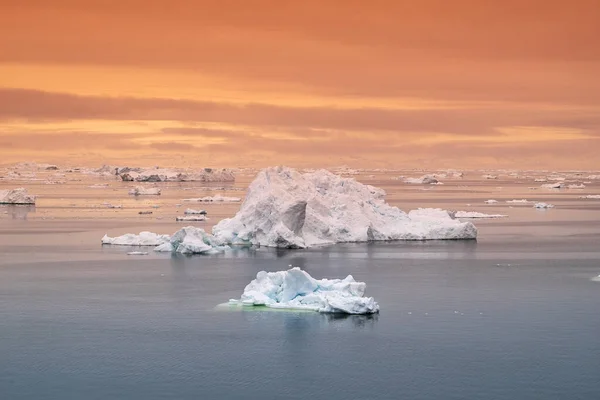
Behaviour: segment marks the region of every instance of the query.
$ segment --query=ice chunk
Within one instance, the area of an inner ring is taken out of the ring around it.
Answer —
[[[207,233],[203,229],[190,226],[181,229],[172,235],[168,244],[164,244],[154,249],[156,251],[168,251],[186,254],[213,254],[222,252],[229,248],[227,245],[218,239]]]
[[[148,255],[148,252],[134,251],[130,252],[128,252],[127,255]]]
[[[205,215],[208,213],[204,210],[198,210],[187,208],[184,212],[184,214],[189,215]]]
[[[259,173],[248,189],[246,198],[237,214],[232,218],[220,221],[213,229],[213,234],[228,243],[237,244],[241,243],[286,248],[301,248],[343,242],[361,242],[383,240],[471,239],[476,239],[477,230],[471,223],[455,220],[447,212],[423,211],[408,214],[384,202],[384,190],[362,184],[351,178],[342,178],[324,170],[302,174],[288,167],[266,168]]]
[[[408,184],[439,184],[439,182],[434,176],[430,175],[425,175],[419,178],[407,178],[403,181]]]
[[[311,310],[326,313],[370,314],[379,312],[379,306],[372,297],[363,297],[367,285],[363,282],[356,282],[351,275],[343,279],[328,279],[316,280],[306,272],[296,267],[286,271],[270,272],[260,271],[256,278],[248,284],[239,300],[230,300],[228,304],[246,306],[262,305],[273,308]]]
[[[207,220],[207,217],[204,215],[193,215],[189,216],[178,216],[176,217],[176,221],[203,221]]]
[[[554,205],[542,202],[537,202],[539,203],[535,203],[533,207],[539,209],[555,208],[554,207]]]
[[[513,204],[528,204],[531,202],[526,199],[513,199],[515,200],[510,200],[506,201],[506,203]]]
[[[455,218],[466,218],[470,219],[485,218],[502,218],[507,217],[507,215],[495,214],[488,214],[477,212],[458,211],[454,213]]]
[[[0,204],[35,204],[36,196],[28,194],[26,188],[17,188],[15,189],[0,190]]]
[[[130,233],[121,236],[115,237],[110,237],[106,235],[102,238],[102,244],[118,245],[129,246],[158,246],[170,240],[170,235],[162,235],[146,231],[144,231],[137,235]]]
[[[483,179],[492,180],[498,179],[498,176],[494,175],[487,174],[482,176]]]
[[[560,189],[566,186],[565,185],[563,182],[555,182],[557,183],[543,184],[541,186],[542,188],[551,189]]]
[[[140,170],[128,169],[119,171],[119,175],[123,181],[152,182],[191,182],[195,181],[200,182],[233,182],[235,179],[233,172],[227,169],[217,169],[205,168],[199,171],[187,171],[163,168],[150,168],[152,169]]]
[[[152,187],[147,188],[142,186],[136,186],[136,187],[130,190],[129,189],[129,194],[132,195],[136,196],[145,195],[160,195],[161,193],[161,189]]]
[[[583,184],[571,184],[566,186],[568,187],[566,188],[571,189],[584,189],[586,186]]]
[[[498,201],[493,199],[489,199],[489,200],[484,201],[484,203],[489,204],[494,204],[498,203]]]
[[[208,196],[200,198],[191,198],[185,199],[182,201],[187,202],[240,202],[242,198],[236,197],[230,197],[224,196],[217,194],[219,195],[212,196]]]

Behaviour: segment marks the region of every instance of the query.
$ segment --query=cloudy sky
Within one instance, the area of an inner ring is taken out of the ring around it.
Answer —
[[[285,164],[299,166],[429,167],[600,168],[600,3],[596,0],[422,0],[418,1],[350,0],[3,0],[0,5],[0,160],[8,162],[30,160],[95,164],[134,160],[133,164],[187,164],[220,166]]]

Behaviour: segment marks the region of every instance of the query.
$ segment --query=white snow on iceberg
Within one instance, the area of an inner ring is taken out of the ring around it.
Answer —
[[[488,214],[477,212],[458,211],[454,213],[454,217],[457,218],[473,219],[486,218],[502,218],[507,217],[507,215],[497,214]]]
[[[18,188],[14,189],[0,190],[0,204],[14,204],[18,205],[31,204],[35,204],[36,196],[28,194],[26,188]]]
[[[260,271],[256,278],[248,284],[239,300],[231,299],[228,304],[246,306],[266,306],[272,308],[310,310],[325,313],[370,314],[379,312],[379,304],[371,297],[363,297],[367,285],[363,282],[356,282],[350,274],[344,279],[315,279],[306,272],[296,267],[286,271],[270,272]]]
[[[102,238],[102,244],[118,245],[127,246],[158,246],[167,242],[169,242],[170,238],[169,235],[162,235],[146,231],[143,231],[138,235],[130,233],[121,236],[115,237],[110,237],[106,235]]]
[[[132,195],[136,196],[145,195],[159,195],[161,194],[161,190],[160,188],[156,188],[150,187],[152,188],[146,188],[142,186],[136,186],[136,187],[130,190],[129,189],[129,194]]]
[[[362,242],[384,240],[472,239],[476,238],[477,230],[471,223],[455,220],[447,212],[431,211],[421,211],[408,214],[384,201],[385,192],[372,186],[362,184],[351,178],[342,178],[324,170],[302,174],[293,169],[281,167],[263,169],[248,188],[246,197],[238,213],[233,218],[221,220],[213,229],[213,234],[225,242],[232,244],[249,244],[273,247],[300,248],[344,242]]]

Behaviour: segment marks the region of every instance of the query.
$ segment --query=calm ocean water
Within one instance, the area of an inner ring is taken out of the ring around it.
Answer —
[[[125,248],[99,246],[102,231],[124,233],[150,227],[168,234],[177,227],[171,222],[144,220],[123,221],[109,216],[103,221],[75,220],[55,203],[37,208],[33,218],[6,218],[0,221],[0,399],[477,399],[600,399],[600,283],[590,279],[600,274],[600,213],[589,202],[583,210],[573,198],[553,198],[562,208],[541,212],[528,208],[488,207],[511,215],[506,220],[481,222],[479,242],[443,242],[340,245],[303,251],[240,250],[228,255],[187,257],[153,254],[143,257],[127,257]],[[352,276],[367,283],[367,293],[381,304],[381,314],[369,317],[274,311],[234,311],[216,305],[238,296],[259,270],[286,270],[289,264],[303,268],[316,278]],[[464,204],[467,197],[492,198],[494,189],[484,187],[479,194],[441,192],[423,195],[423,203]],[[56,216],[57,220],[42,220],[39,215]]]

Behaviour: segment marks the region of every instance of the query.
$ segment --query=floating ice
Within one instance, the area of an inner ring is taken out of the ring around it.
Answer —
[[[153,169],[139,170],[138,171],[131,169],[126,171],[122,170],[117,172],[123,181],[154,182],[233,182],[235,179],[233,171],[225,169],[217,169],[205,168],[200,171],[185,171],[162,168],[151,168]]]
[[[583,196],[578,197],[580,198],[585,199],[600,199],[600,195],[587,195]]]
[[[14,204],[18,205],[29,204],[35,204],[36,196],[27,194],[27,190],[24,188],[17,188],[15,189],[0,190],[0,204]]]
[[[484,203],[489,204],[494,204],[498,203],[498,201],[493,199],[489,199],[489,200],[484,201]]]
[[[302,174],[288,167],[265,168],[249,186],[246,198],[237,214],[232,218],[220,221],[213,229],[213,234],[229,244],[251,244],[273,247],[300,248],[344,242],[360,242],[384,240],[470,239],[476,239],[477,230],[471,223],[455,220],[447,212],[440,210],[422,210],[408,214],[384,202],[384,190],[362,184],[351,178],[342,178],[324,170]]]
[[[554,207],[554,205],[542,202],[537,202],[539,203],[535,203],[533,207],[539,209],[555,208]]]
[[[142,186],[136,186],[136,187],[130,190],[129,189],[129,194],[132,195],[136,196],[145,195],[159,195],[161,194],[161,190],[160,188],[156,188],[150,187],[152,188],[146,188]]]
[[[184,202],[236,202],[240,202],[242,198],[236,197],[231,197],[223,196],[218,194],[214,196],[208,196],[200,198],[193,198],[183,199]]]
[[[244,306],[266,306],[271,308],[309,310],[326,313],[370,314],[379,312],[379,304],[371,297],[363,297],[367,285],[363,282],[356,282],[350,274],[344,279],[324,279],[318,280],[313,278],[306,272],[296,267],[286,271],[270,272],[260,271],[254,280],[248,284],[239,300],[231,299],[228,304]]]
[[[136,251],[131,251],[133,252],[128,252],[127,255],[148,255],[148,252]]]
[[[191,226],[188,226],[181,229],[171,236],[169,241],[163,243],[154,249],[154,251],[161,252],[175,252],[185,254],[214,254],[222,252],[230,248],[225,243],[205,232],[203,229]]]
[[[469,219],[486,218],[502,218],[507,217],[507,215],[495,214],[488,214],[477,212],[458,211],[454,213],[455,218],[465,218]]]
[[[198,210],[187,208],[184,212],[184,214],[189,215],[205,215],[208,213],[204,210]]]
[[[565,187],[565,184],[562,182],[555,182],[557,183],[543,184],[541,186],[542,188],[549,189],[560,189]]]
[[[513,199],[515,200],[510,200],[506,201],[506,203],[515,204],[527,204],[531,203],[531,202],[525,199]]]
[[[403,181],[408,184],[439,184],[440,182],[434,176],[430,175],[425,175],[419,178],[407,178]]]
[[[584,189],[586,186],[583,184],[571,184],[566,187],[569,189]]]
[[[487,174],[482,176],[483,179],[492,180],[498,179],[498,176],[494,175]]]
[[[207,217],[204,215],[199,214],[199,215],[182,216],[178,216],[176,217],[176,221],[185,221],[189,222],[196,221],[203,221],[207,220]]]
[[[137,235],[129,233],[121,236],[115,237],[110,237],[106,235],[102,238],[102,244],[118,245],[127,246],[157,246],[170,241],[170,235],[161,235],[146,231],[144,231]]]

